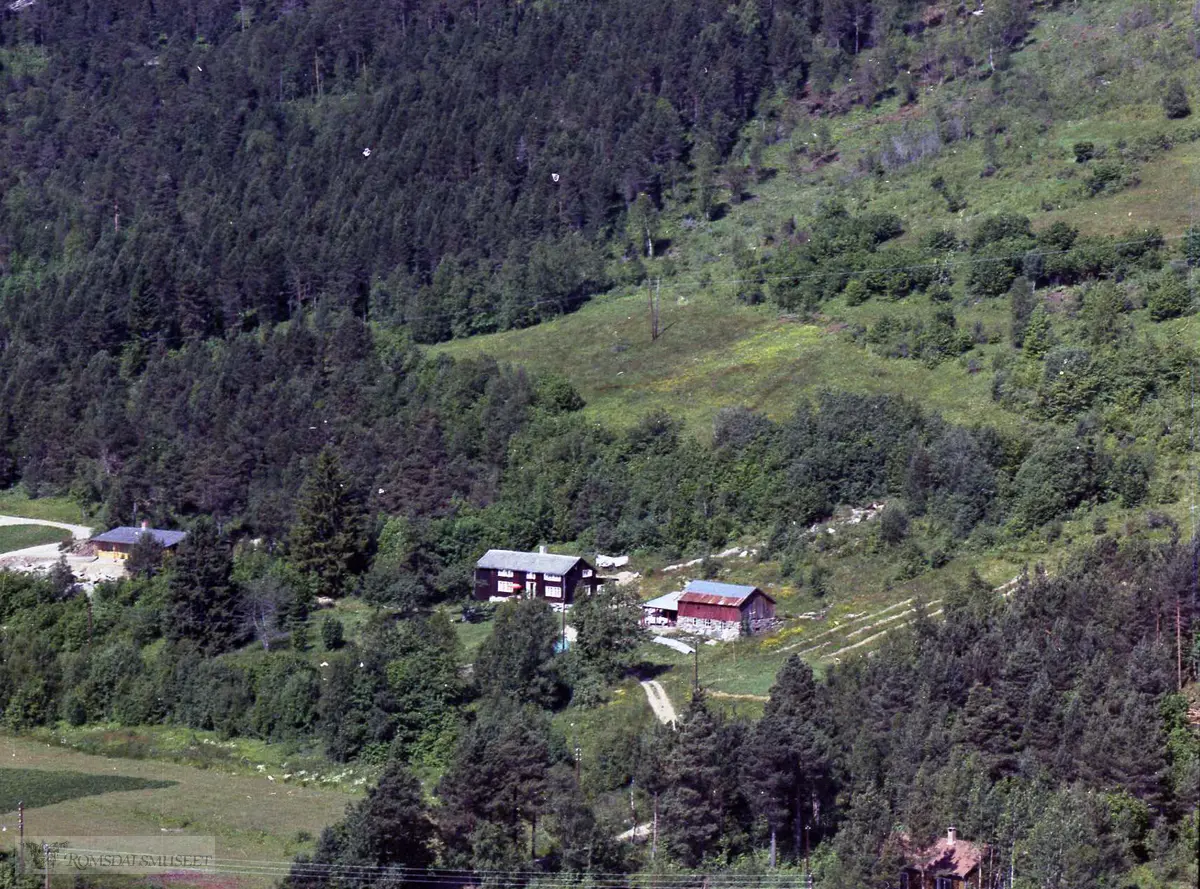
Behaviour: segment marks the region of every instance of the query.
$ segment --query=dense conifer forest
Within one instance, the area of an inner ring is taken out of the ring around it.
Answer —
[[[1200,15],[1157,2],[1119,13],[1114,30],[1154,49],[1104,73],[1122,88],[1067,99],[1012,60],[1042,50],[1031,29],[1066,5],[1010,0],[958,5],[891,0],[686,0],[587,2],[208,0],[166,4],[33,0],[0,8],[0,489],[71,500],[103,526],[145,521],[190,532],[170,557],[147,537],[132,552],[128,577],[82,594],[64,560],[45,578],[0,571],[0,726],[12,733],[172,726],[227,742],[251,740],[370,771],[373,787],[298,857],[286,885],[299,889],[399,886],[430,865],[483,875],[506,887],[662,871],[769,877],[811,870],[820,888],[896,887],[901,865],[949,826],[992,849],[991,889],[1164,888],[1196,882],[1200,773],[1195,700],[1200,671],[1199,543],[1181,518],[1194,476],[1197,345],[1178,335],[1194,320],[1200,226],[1094,225],[1050,200],[1020,212],[975,192],[1045,155],[1084,206],[1132,190],[1149,163],[1200,142],[1190,108]],[[566,620],[539,600],[469,606],[472,564],[488,547],[632,553],[654,565],[693,555],[706,577],[721,571],[711,553],[751,540],[757,569],[829,615],[829,566],[842,557],[886,567],[885,593],[933,576],[940,608],[922,602],[866,655],[813,666],[776,644],[771,693],[747,710],[691,687],[676,727],[601,717],[585,762],[574,730],[655,672],[633,587],[609,584],[571,610],[577,640],[564,652]],[[974,413],[948,418],[929,392],[826,388],[717,409],[702,429],[661,408],[598,419],[569,373],[438,349],[550,328],[568,355],[579,343],[555,324],[664,277],[668,292],[719,291],[729,313],[756,307],[898,367],[955,368],[989,389]],[[1125,133],[1106,144],[1047,135],[1050,117],[1125,106],[1172,127]],[[738,213],[779,183],[813,183],[827,168],[840,171],[818,201],[769,225]],[[947,218],[926,222],[863,194],[912,168]],[[1086,519],[1089,533],[999,590],[980,575],[1003,547],[1038,555]],[[871,529],[841,545],[816,524],[874,500],[886,503]],[[868,127],[876,114],[903,128],[854,156],[832,136]],[[969,146],[983,161],[968,177],[925,166]],[[615,838],[653,811],[660,822],[655,847]],[[468,649],[475,620],[491,628]]]

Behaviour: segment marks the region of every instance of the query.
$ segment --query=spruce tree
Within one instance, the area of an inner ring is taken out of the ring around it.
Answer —
[[[365,512],[361,502],[349,480],[342,471],[334,454],[328,447],[320,452],[300,490],[296,520],[291,529],[289,540],[292,558],[297,567],[312,578],[318,595],[337,596],[342,594],[351,576],[358,570],[363,551],[363,529]]]
[[[792,854],[799,857],[804,847],[804,831],[813,827],[814,814],[819,808],[819,798],[826,793],[830,778],[829,740],[823,721],[824,704],[819,700],[811,667],[794,654],[784,664],[770,693],[763,717],[750,735],[742,758],[745,792],[752,809],[765,820],[771,835],[773,853],[779,832],[790,829]]]
[[[402,763],[392,759],[375,786],[369,790],[366,798],[349,807],[344,821],[323,831],[313,857],[301,856],[282,885],[287,889],[324,889],[331,886],[340,889],[364,889],[377,886],[398,887],[413,881],[407,869],[428,868],[435,860],[431,849],[435,829],[420,783]]]
[[[555,646],[561,632],[560,622],[545,601],[537,599],[502,604],[496,614],[494,630],[482,645],[476,658],[474,672],[481,689],[486,695],[508,697],[517,702],[548,706],[555,702],[562,690],[554,666]]]
[[[689,866],[696,866],[716,850],[721,840],[725,807],[731,802],[723,797],[727,789],[722,777],[726,765],[719,743],[722,724],[707,706],[702,690],[697,690],[679,722],[677,735],[666,762],[669,787],[660,799],[661,831],[671,852]]]
[[[169,577],[166,637],[173,642],[191,641],[207,653],[217,653],[234,645],[241,635],[238,594],[230,579],[232,564],[230,549],[210,520],[201,519],[178,546]]]

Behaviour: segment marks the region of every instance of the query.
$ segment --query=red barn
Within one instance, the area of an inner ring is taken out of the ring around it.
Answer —
[[[729,639],[765,631],[775,624],[775,600],[756,587],[697,580],[688,583],[678,601],[678,616],[677,625],[680,629],[721,639]]]

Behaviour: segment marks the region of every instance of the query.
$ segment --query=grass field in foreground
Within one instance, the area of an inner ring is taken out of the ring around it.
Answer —
[[[53,788],[65,773],[75,774],[78,782],[123,780],[133,782],[127,790],[67,799],[26,812],[26,834],[49,838],[80,836],[156,836],[165,831],[214,837],[219,857],[283,861],[310,845],[321,829],[339,819],[355,796],[344,791],[298,787],[260,777],[236,775],[146,760],[120,760],[88,755],[24,739],[0,737],[0,759],[6,767],[44,774],[47,788]],[[9,808],[0,815],[0,823],[13,828],[17,813]],[[29,792],[36,792],[37,782],[32,783]]]
[[[62,542],[70,537],[70,533],[61,529],[40,525],[14,525],[10,526],[0,526],[0,553],[5,553],[26,548]]]
[[[115,792],[166,788],[174,782],[115,775],[91,774],[77,772],[51,771],[0,766],[0,811],[15,810],[22,801],[27,809],[38,808],[87,796],[100,795]]]
[[[49,521],[55,521],[74,524],[87,524],[87,518],[82,508],[72,500],[64,497],[51,497],[31,498],[19,487],[0,491],[0,515],[9,515]]]

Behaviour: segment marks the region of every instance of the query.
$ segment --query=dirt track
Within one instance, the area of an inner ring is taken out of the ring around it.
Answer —
[[[655,680],[648,680],[640,683],[645,691],[648,701],[657,718],[664,724],[675,724],[677,717],[676,711],[661,684]]]

